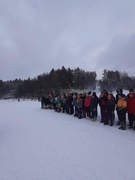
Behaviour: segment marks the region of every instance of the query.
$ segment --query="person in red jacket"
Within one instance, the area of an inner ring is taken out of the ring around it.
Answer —
[[[128,118],[129,122],[129,127],[130,129],[134,128],[135,131],[135,92],[130,92],[128,96],[127,103]],[[133,128],[133,124],[134,122],[134,126]]]
[[[90,92],[88,93],[87,93],[85,98],[84,101],[84,117],[90,117],[90,112],[91,98],[92,100],[91,96],[91,92]]]

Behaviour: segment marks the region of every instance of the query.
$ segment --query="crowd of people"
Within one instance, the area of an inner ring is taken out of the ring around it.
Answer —
[[[46,109],[53,109],[57,112],[60,112],[75,116],[76,117],[80,119],[85,118],[93,120],[91,121],[96,121],[98,114],[99,113],[101,114],[101,120],[99,121],[105,125],[108,125],[113,126],[116,119],[116,124],[119,125],[119,129],[124,130],[128,127],[130,129],[134,129],[135,131],[135,94],[134,89],[130,89],[128,94],[126,95],[124,94],[122,89],[117,89],[116,92],[116,96],[106,90],[102,91],[98,97],[96,93],[97,92],[79,93],[70,93],[54,96],[54,97],[50,95],[47,97],[42,97],[41,100],[41,108]],[[100,108],[100,112],[99,112],[98,111],[98,105]]]

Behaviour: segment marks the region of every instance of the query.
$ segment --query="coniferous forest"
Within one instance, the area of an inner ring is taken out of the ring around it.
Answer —
[[[127,90],[131,88],[135,89],[135,76],[131,77],[130,78],[126,72],[115,71],[105,70],[104,69],[101,79],[97,80],[97,74],[95,71],[89,72],[91,71],[86,71],[79,68],[73,69],[68,68],[67,70],[64,66],[60,69],[55,70],[53,69],[48,73],[44,73],[34,78],[29,78],[25,80],[17,79],[4,82],[4,81],[0,80],[0,97],[1,99],[14,98],[36,98],[51,94],[52,95],[57,95],[61,93],[72,92],[77,92],[79,91],[84,92],[95,89],[97,85],[99,86],[101,91],[105,89],[109,91],[113,91],[117,89],[118,88],[126,89]]]

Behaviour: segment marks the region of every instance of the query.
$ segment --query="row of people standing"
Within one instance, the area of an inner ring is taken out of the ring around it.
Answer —
[[[47,97],[43,97],[41,101],[41,107],[44,108],[49,108],[53,109],[58,112],[61,112],[69,114],[79,118],[79,119],[84,118],[88,118],[92,120],[92,121],[96,121],[99,112],[98,111],[98,104],[100,108],[101,121],[99,121],[105,125],[108,125],[113,126],[115,118],[115,109],[117,113],[117,117],[118,121],[117,124],[120,125],[119,129],[125,130],[126,128],[126,113],[128,113],[129,127],[130,128],[135,128],[133,125],[135,121],[135,95],[134,90],[129,90],[129,94],[127,96],[123,94],[122,89],[118,89],[116,97],[114,97],[112,93],[107,92],[106,90],[102,91],[99,97],[97,96],[96,92],[90,93],[92,92],[84,93],[73,93],[75,94],[69,93],[53,97],[51,96]]]
[[[135,131],[135,93],[133,89],[129,89],[129,93],[127,95],[123,94],[123,90],[122,89],[118,89],[117,91],[116,100],[117,106],[116,104],[116,109],[118,117],[118,120],[117,125],[120,125],[119,129],[125,130],[126,128],[127,119],[128,119],[128,123],[129,129],[134,129]]]
[[[130,129],[134,129],[135,131],[135,93],[133,89],[130,89],[128,94],[127,95],[123,94],[123,90],[121,89],[117,89],[116,91],[117,93],[115,98],[112,93],[108,93],[106,90],[102,91],[99,99],[99,103],[101,115],[101,123],[103,123],[106,125],[110,124],[110,126],[113,126],[115,118],[115,114],[118,114],[117,115],[117,120],[118,118],[117,125],[120,125],[119,129],[124,130],[126,129],[127,123],[127,117],[128,117],[128,125]],[[116,113],[115,112],[116,109]],[[129,115],[127,116],[125,115]]]
[[[75,94],[69,93],[58,96],[52,97],[53,96],[47,97],[42,97],[41,102],[41,108],[52,108],[56,111],[59,112],[61,111],[79,118],[79,119],[89,117],[87,118],[95,119],[96,121],[97,113],[97,107],[99,102],[99,98],[97,97],[96,92],[90,93],[92,92],[87,92],[89,93],[73,93]]]

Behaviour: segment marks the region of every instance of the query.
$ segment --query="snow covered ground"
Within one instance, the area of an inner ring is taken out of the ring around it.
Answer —
[[[126,131],[118,130],[117,124],[112,127],[104,125],[100,123],[100,114],[96,122],[85,119],[78,119],[70,115],[55,112],[51,110],[40,109],[40,102],[27,100],[19,102],[15,100],[1,100],[0,103],[0,176],[0,180],[135,180],[135,131],[127,129]]]

